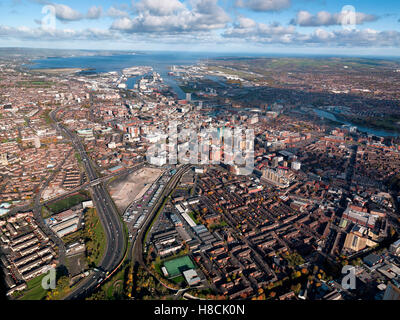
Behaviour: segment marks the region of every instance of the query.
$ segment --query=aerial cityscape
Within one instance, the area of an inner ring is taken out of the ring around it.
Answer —
[[[37,0],[11,0],[0,3],[0,163],[0,294],[8,301],[45,300],[96,300],[231,301],[400,300],[400,30],[400,3],[388,0],[380,9],[371,1],[332,1],[249,0],[229,1],[205,0],[181,1],[176,0],[98,1],[98,6],[86,1],[67,1],[63,4]],[[232,314],[241,314],[240,305]]]

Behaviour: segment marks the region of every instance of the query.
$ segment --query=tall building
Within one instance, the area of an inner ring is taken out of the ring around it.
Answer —
[[[187,101],[191,101],[192,97],[191,98],[191,93],[186,93],[186,99]]]

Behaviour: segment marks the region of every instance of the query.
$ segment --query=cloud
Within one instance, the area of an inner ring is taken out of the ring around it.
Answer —
[[[137,0],[130,6],[113,5],[104,13],[101,6],[91,6],[85,15],[68,6],[61,4],[53,4],[44,0],[30,0],[53,6],[56,17],[63,22],[76,21],[84,19],[96,19],[106,16],[113,18],[112,26],[107,29],[95,29],[89,28],[78,30],[68,28],[48,30],[41,27],[41,21],[34,20],[40,26],[31,28],[25,27],[12,27],[0,25],[0,38],[6,39],[37,40],[49,41],[78,40],[119,40],[157,44],[182,44],[187,45],[191,48],[198,44],[206,44],[217,48],[227,45],[240,45],[245,48],[249,45],[258,45],[279,44],[291,46],[340,47],[400,47],[400,31],[379,31],[368,28],[364,29],[346,30],[339,28],[335,30],[329,30],[322,28],[326,26],[340,25],[342,14],[323,11],[313,14],[307,11],[299,11],[289,25],[283,25],[277,22],[265,23],[239,15],[233,22],[218,0],[188,0],[184,1],[176,0]],[[290,5],[290,1],[270,1],[240,0],[240,4],[252,10],[280,10],[285,6]],[[357,24],[361,24],[379,19],[374,15],[370,15],[359,12],[356,17]],[[313,28],[304,32],[298,26]],[[272,6],[280,2],[280,7]]]
[[[288,44],[301,46],[310,45],[329,47],[400,47],[400,32],[396,31],[379,31],[368,28],[364,29],[346,30],[342,29],[333,31],[326,30],[321,28],[317,28],[312,32],[307,34],[296,31],[294,26],[283,27],[277,23],[267,25],[255,22],[247,18],[240,18],[234,23],[232,27],[226,30],[222,35],[225,38],[234,38],[238,41],[245,43],[251,42],[261,44]]]
[[[49,4],[55,8],[55,12],[56,18],[62,21],[66,22],[71,21],[75,21],[83,19],[83,15],[79,12],[66,5],[62,4],[57,4],[53,3],[55,4]]]
[[[232,27],[227,29],[222,35],[225,39],[226,38],[234,39],[245,42],[262,43],[290,43],[292,39],[296,33],[295,26],[283,26],[276,22],[269,24],[258,23],[251,19],[244,17],[239,17]]]
[[[91,6],[93,7],[90,7],[86,15],[87,19],[98,19],[102,16],[103,10],[101,6],[97,7],[95,6]]]
[[[289,8],[291,5],[291,0],[237,0],[235,4],[237,8],[238,7],[243,8],[247,8],[251,10],[259,12],[274,11],[280,11]]]
[[[16,27],[12,27],[0,25],[0,38],[7,38],[5,39],[15,38],[25,40],[36,40],[51,41],[74,40],[113,40],[121,38],[121,36],[117,34],[113,33],[108,30],[105,30],[93,28],[89,28],[81,30],[65,29],[52,29],[52,30],[41,28],[32,28],[24,26]]]
[[[191,10],[178,0],[165,1],[163,0],[142,0],[136,4],[137,15],[133,18],[126,16],[115,20],[112,25],[111,29],[129,33],[149,33],[156,32],[164,34],[171,34],[197,32],[204,32],[224,28],[230,19],[227,13],[217,4],[217,0],[191,0]]]
[[[161,0],[142,0],[135,6],[139,12],[145,12],[153,16],[167,16],[175,14],[180,11],[187,9],[184,4],[177,0],[167,0],[169,1]]]
[[[285,27],[276,22],[268,25],[262,23],[258,23],[253,20],[249,18],[243,17],[239,17],[235,23],[234,23],[232,28],[228,28],[223,34],[224,37],[229,38],[244,38],[242,37],[253,39],[271,39],[282,36],[288,36],[293,34],[296,32],[294,26],[289,26]]]
[[[298,25],[304,27],[309,27],[328,26],[341,25],[343,20],[345,22],[346,13],[336,13],[332,14],[326,11],[321,11],[314,15],[307,11],[299,11],[295,19],[293,19],[290,23],[294,25]],[[366,22],[371,22],[375,21],[379,18],[374,15],[362,13],[360,12],[356,12],[356,24],[360,25]]]
[[[71,7],[64,4],[53,3],[45,0],[32,0],[30,1],[44,5],[49,8],[49,12],[53,12],[56,18],[61,21],[66,22],[78,21],[84,19],[89,19],[93,20],[98,19],[102,16],[103,10],[101,6],[93,6],[89,8],[87,14],[85,15],[76,10],[71,8]]]
[[[114,18],[128,17],[129,16],[128,12],[118,9],[113,6],[109,8],[107,12],[107,16]]]

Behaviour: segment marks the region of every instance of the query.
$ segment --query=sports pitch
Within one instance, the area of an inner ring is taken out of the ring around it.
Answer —
[[[191,260],[189,256],[185,256],[170,260],[165,262],[164,265],[167,270],[169,276],[171,277],[175,277],[183,273],[183,271],[190,269],[195,269],[196,267],[192,260]]]

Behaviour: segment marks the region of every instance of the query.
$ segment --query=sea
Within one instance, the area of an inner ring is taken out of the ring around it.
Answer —
[[[64,57],[58,57],[36,60],[33,61],[29,68],[34,69],[69,68],[74,68],[89,69],[91,73],[102,73],[114,71],[120,71],[126,68],[136,66],[151,66],[156,72],[160,74],[166,84],[170,86],[178,95],[179,98],[184,99],[186,94],[181,90],[173,76],[168,75],[173,65],[179,66],[196,64],[200,61],[218,57],[218,54],[206,53],[167,52],[153,52],[149,53],[143,53],[116,55],[110,55],[104,56],[100,55],[90,56]],[[127,89],[132,89],[138,77],[133,77],[127,80]]]

